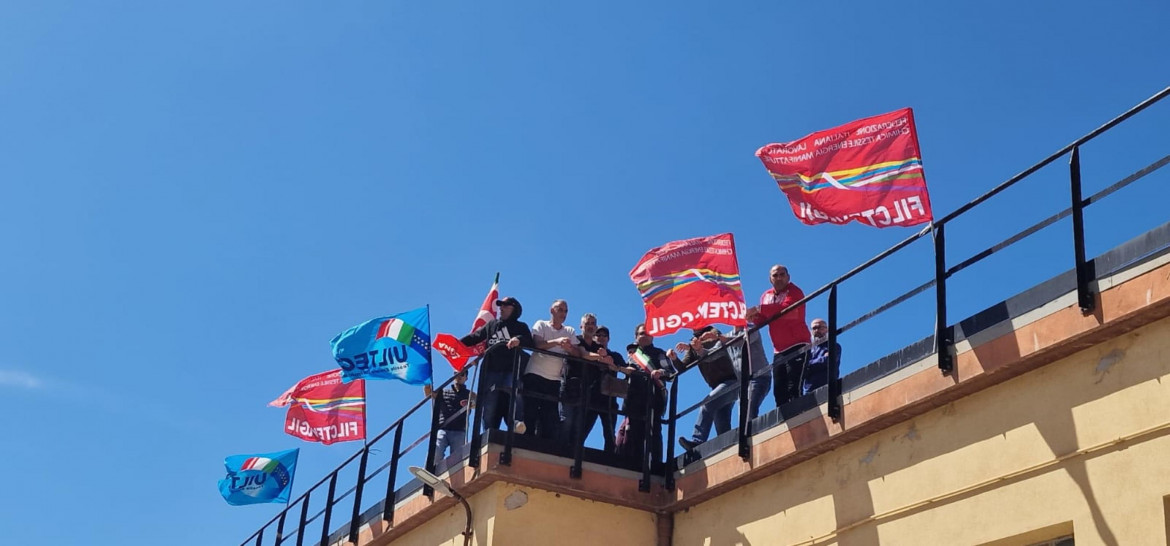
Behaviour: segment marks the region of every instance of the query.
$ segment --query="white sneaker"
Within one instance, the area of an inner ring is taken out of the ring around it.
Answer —
[[[520,435],[525,434],[527,429],[526,424],[522,421],[517,421],[514,423],[513,432]]]

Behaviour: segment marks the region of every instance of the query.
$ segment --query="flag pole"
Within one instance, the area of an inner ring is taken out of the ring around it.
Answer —
[[[434,392],[433,387],[434,380],[433,351],[433,343],[428,343],[428,360],[431,364],[431,383],[423,385],[424,397],[431,398]],[[428,337],[431,337],[430,310],[429,303],[426,304],[427,312],[427,327]]]
[[[290,503],[293,498],[293,487],[295,483],[295,469],[290,477],[290,481],[288,491],[288,498],[286,498],[286,508],[285,510],[286,512]],[[300,447],[296,448],[297,452],[297,462],[299,463],[299,448]]]
[[[478,366],[476,366],[474,372],[474,377],[469,379],[469,384],[474,385],[479,385],[477,383],[480,370]],[[497,271],[495,275],[492,287],[497,289],[497,300],[499,296],[498,289],[498,283],[500,274],[501,273]],[[476,359],[476,363],[478,363],[479,359]],[[466,371],[466,363],[465,365],[464,371]],[[491,304],[494,305],[494,302]]]

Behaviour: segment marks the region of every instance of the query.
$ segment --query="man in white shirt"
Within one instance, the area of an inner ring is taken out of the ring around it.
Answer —
[[[560,419],[557,399],[560,393],[565,364],[564,358],[537,352],[532,355],[523,378],[524,398],[524,419],[528,433],[547,439],[556,439],[560,428]],[[550,320],[540,320],[533,325],[532,332],[535,347],[563,355],[580,356],[579,341],[573,328],[564,324],[568,311],[568,303],[563,300],[555,300],[550,307]]]

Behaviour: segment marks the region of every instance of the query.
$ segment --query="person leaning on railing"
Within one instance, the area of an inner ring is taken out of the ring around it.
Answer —
[[[750,359],[748,394],[748,419],[755,419],[759,413],[759,409],[771,386],[772,374],[760,333],[756,330],[750,333],[747,340],[748,352],[744,352],[744,341],[742,337],[745,331],[753,326],[750,322],[746,327],[735,327],[729,335],[733,340],[728,345],[728,351],[730,355],[738,373],[743,376],[742,370],[745,359]]]
[[[604,449],[608,452],[616,452],[617,411],[618,407],[615,397],[603,390],[603,385],[608,382],[612,385],[618,385],[617,372],[627,368],[627,364],[620,353],[609,350],[610,330],[605,326],[599,326],[593,338],[600,350],[594,351],[600,355],[604,354],[612,360],[607,369],[601,370],[598,379],[598,396],[596,405],[600,410],[587,415],[585,430],[585,437],[587,437],[592,427],[592,423],[589,419],[589,415],[596,414],[601,422],[604,439]]]
[[[678,443],[690,452],[707,440],[713,423],[717,435],[730,431],[733,406],[736,400],[737,374],[729,353],[723,350],[725,339],[713,325],[694,330],[690,344],[679,342],[675,349],[684,356],[681,361],[683,370],[698,363],[699,371],[711,390],[699,408],[692,436],[678,438]],[[709,353],[715,353],[712,357],[704,359]]]
[[[495,302],[499,308],[499,317],[489,320],[484,326],[461,338],[460,342],[469,347],[486,341],[488,346],[482,357],[479,384],[479,399],[483,405],[481,410],[485,429],[498,428],[507,415],[513,388],[513,364],[519,356],[522,370],[529,356],[519,347],[533,348],[533,339],[527,324],[519,320],[522,314],[522,306],[516,298],[508,297]],[[516,433],[524,434],[523,409],[518,398],[514,428]]]
[[[778,407],[799,396],[801,387],[800,382],[807,356],[806,350],[810,340],[809,333],[805,326],[805,305],[796,308],[769,323],[769,333],[773,346],[773,393]],[[796,284],[791,282],[788,269],[782,265],[774,265],[770,270],[770,280],[772,287],[761,294],[760,305],[749,309],[746,319],[755,324],[762,324],[804,297],[804,293]]]
[[[558,402],[562,389],[562,381],[565,371],[565,358],[539,352],[532,355],[523,378],[525,415],[524,420],[531,434],[543,439],[557,440],[561,431],[561,419]],[[579,341],[573,328],[564,323],[568,313],[567,301],[557,299],[550,305],[550,320],[538,320],[533,326],[532,334],[536,348],[564,355],[580,356]]]
[[[810,325],[812,340],[809,350],[808,363],[804,375],[802,385],[803,393],[807,394],[829,383],[829,358],[828,325],[824,319],[815,318]],[[835,360],[839,367],[841,352],[841,345],[837,342]]]
[[[615,355],[610,355],[605,347],[597,342],[595,337],[599,331],[596,314],[586,312],[580,320],[581,334],[577,336],[582,358],[593,363],[570,359],[566,365],[566,376],[561,396],[563,410],[562,435],[567,445],[571,447],[583,442],[589,435],[596,421],[601,417],[606,451],[612,451],[614,434],[612,414],[603,412],[610,409],[612,398],[603,395],[601,391],[601,376],[617,369],[614,359]],[[584,412],[582,432],[580,439],[575,435],[577,416],[580,412]],[[588,407],[584,406],[586,397],[588,401]],[[606,339],[608,342],[608,330],[606,330]]]
[[[628,417],[628,426],[621,454],[631,458],[643,456],[642,448],[643,442],[648,440],[651,454],[654,461],[661,460],[663,451],[661,419],[665,410],[667,393],[665,383],[674,377],[676,370],[674,364],[677,358],[673,350],[665,351],[653,345],[654,338],[648,334],[644,323],[635,327],[635,340],[637,346],[631,355],[632,364],[628,371],[632,372],[637,369],[645,373],[631,373],[630,378],[630,387],[622,409]],[[650,422],[647,421],[647,405],[650,405]]]

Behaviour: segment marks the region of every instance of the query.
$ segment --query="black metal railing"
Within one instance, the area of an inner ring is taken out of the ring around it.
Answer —
[[[843,418],[837,337],[841,334],[900,304],[933,286],[935,290],[935,328],[934,337],[939,369],[944,375],[954,371],[954,326],[948,322],[947,280],[956,273],[1070,215],[1073,217],[1072,233],[1073,259],[1079,308],[1086,314],[1094,311],[1096,300],[1091,285],[1095,276],[1091,262],[1086,259],[1083,212],[1084,208],[1170,163],[1169,154],[1088,198],[1083,198],[1081,191],[1080,147],[1169,95],[1169,86],[1139,104],[957,209],[802,298],[766,321],[753,325],[741,335],[745,344],[749,335],[766,327],[772,322],[797,309],[823,294],[828,294],[828,355],[829,371],[827,413],[836,423]],[[946,256],[946,225],[963,214],[1066,155],[1069,155],[1070,207],[1031,226],[1001,242],[979,252],[949,268]],[[841,328],[838,322],[838,286],[928,234],[933,235],[934,279],[918,286],[877,307]],[[750,459],[750,425],[746,382],[741,382],[739,393],[739,454],[745,460]],[[679,415],[676,405],[672,403],[668,422],[673,433]],[[750,369],[750,351],[745,351],[743,369]],[[717,351],[703,357],[702,361],[720,357]],[[668,477],[665,483],[672,486],[673,480]]]
[[[294,537],[296,546],[304,546],[306,538],[306,528],[320,518],[321,524],[319,544],[328,544],[334,509],[349,496],[353,497],[348,534],[351,541],[356,541],[359,525],[363,498],[367,485],[382,472],[388,470],[385,491],[387,500],[383,515],[384,521],[393,522],[394,505],[393,501],[400,459],[425,440],[426,435],[403,449],[402,442],[406,421],[422,408],[430,399],[424,397],[387,428],[364,444],[361,449],[349,457],[298,497],[287,504],[286,508],[262,526],[242,544],[260,546],[264,543],[265,531],[275,525],[272,544],[279,546],[292,543]],[[372,472],[368,472],[369,458],[376,451],[375,446],[393,432],[389,460]],[[358,460],[356,483],[340,495],[337,494],[339,475]],[[324,493],[324,506],[310,517],[310,501]],[[285,534],[285,529],[289,515],[300,511],[295,530]],[[453,376],[437,388],[442,389],[454,381]]]
[[[934,286],[935,290],[935,318],[934,343],[941,374],[953,373],[954,327],[948,322],[947,280],[960,271],[1066,217],[1072,215],[1072,261],[1075,269],[1078,303],[1083,313],[1091,313],[1097,302],[1091,286],[1095,275],[1085,250],[1084,208],[1170,163],[1170,154],[1085,199],[1081,194],[1080,147],[1169,95],[1169,86],[1134,107],[917,232],[805,296],[776,315],[737,334],[727,345],[743,341],[741,370],[751,370],[750,336],[818,297],[827,294],[829,370],[827,414],[836,422],[843,418],[837,337]],[[388,470],[382,519],[393,526],[396,479],[401,458],[428,439],[426,469],[436,470],[436,434],[441,425],[437,404],[432,407],[429,433],[402,449],[404,423],[430,400],[426,397],[286,507],[241,544],[261,546],[270,527],[275,545],[287,544],[295,536],[297,546],[303,546],[306,527],[321,518],[320,545],[328,544],[334,507],[353,495],[347,537],[355,542],[361,522],[361,507],[366,485],[382,472]],[[956,218],[1066,155],[1069,159],[1070,207],[948,267],[945,227]],[[863,314],[843,326],[839,322],[838,286],[929,234],[933,238],[934,278]],[[663,481],[668,488],[674,487],[675,461],[673,440],[679,419],[696,410],[706,399],[680,412],[678,408],[678,378],[711,358],[718,358],[725,348],[709,353],[678,373],[670,384],[666,417],[660,421],[648,400],[645,408],[612,409],[614,415],[629,415],[631,411],[642,411],[642,418],[660,433],[662,423],[668,427],[665,461],[651,461],[649,443],[655,441],[649,430],[645,435],[638,467],[642,474],[640,489],[649,492],[652,464],[664,463]],[[516,439],[512,427],[516,420],[517,396],[539,396],[521,389],[520,350],[515,351],[512,379],[500,464],[510,465]],[[747,460],[751,457],[751,421],[748,414],[748,381],[739,380],[737,384],[739,411],[737,438],[740,456]],[[467,419],[472,429],[468,465],[478,468],[484,433],[482,427],[483,376],[481,372],[474,418]],[[393,431],[389,461],[367,474],[372,447]],[[358,460],[356,483],[340,495],[336,494],[340,472]],[[572,445],[570,476],[579,479],[583,462],[583,444]],[[544,353],[592,366],[597,362],[525,346],[528,353]],[[588,405],[589,393],[586,387],[574,401],[555,397],[561,403]],[[310,517],[310,499],[325,494],[324,507]],[[296,531],[285,534],[288,515],[299,512]],[[578,444],[584,443],[582,419],[573,424]],[[756,372],[765,373],[779,364],[771,363]],[[435,389],[441,389],[452,383],[453,377]]]
[[[500,464],[510,465],[515,444],[516,435],[513,428],[518,419],[517,403],[520,398],[532,398],[557,402],[562,405],[578,408],[573,413],[575,418],[570,436],[575,439],[568,448],[573,461],[569,469],[570,478],[580,478],[582,474],[585,436],[584,423],[585,414],[590,410],[612,415],[615,422],[618,416],[630,417],[631,412],[646,412],[639,418],[655,424],[661,420],[651,409],[652,398],[645,401],[645,408],[640,404],[629,409],[622,409],[605,401],[604,407],[592,404],[592,384],[584,380],[577,382],[578,392],[574,393],[563,392],[555,396],[525,392],[522,383],[522,351],[532,354],[543,354],[563,359],[570,363],[595,369],[598,378],[609,371],[608,366],[596,361],[533,347],[518,347],[513,353],[512,379],[503,434],[503,448],[499,458]],[[478,467],[484,433],[482,413],[484,409],[484,404],[477,404],[475,418],[472,423],[470,448],[468,465]],[[655,441],[651,434],[646,434],[639,466],[642,476],[640,487],[643,491],[649,491],[652,461],[647,455],[650,451],[649,442]],[[625,373],[628,378],[647,376],[645,372],[627,367]],[[481,374],[477,391],[482,393],[491,389],[490,385],[485,385]],[[543,446],[552,452],[558,449]],[[621,357],[611,351],[611,355]]]

